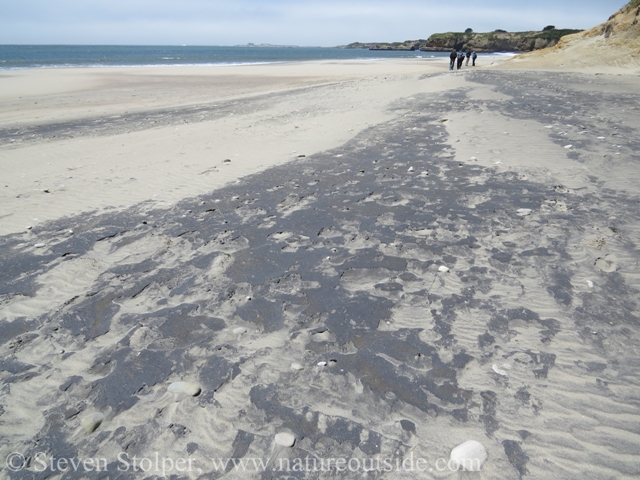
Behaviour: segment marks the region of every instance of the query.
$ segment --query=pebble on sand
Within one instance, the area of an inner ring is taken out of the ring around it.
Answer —
[[[292,363],[290,367],[292,370],[299,371],[303,370],[304,368],[301,364],[297,363]]]
[[[325,361],[320,361],[322,362],[318,362],[317,365],[323,367],[327,365],[327,362]]]
[[[41,248],[46,246],[46,244],[44,243],[37,243],[33,246],[36,248]]]
[[[286,432],[282,432],[275,435],[275,440],[276,444],[286,447],[291,447],[294,445],[296,438],[293,434]]]
[[[570,144],[563,147],[566,149],[569,149],[573,147],[574,146]]]
[[[247,329],[243,327],[238,327],[234,329],[233,332],[235,335],[239,335],[243,334],[247,332]]]
[[[414,167],[412,165],[410,168],[409,166],[408,172],[412,172],[414,171]]]
[[[586,282],[588,286],[588,287],[593,288],[594,286],[594,282],[590,280],[587,280]]]
[[[527,216],[531,214],[532,212],[532,210],[528,208],[519,208],[516,213],[520,216]]]
[[[444,273],[449,272],[450,270],[449,268],[443,265],[438,268],[438,269],[439,272]]]
[[[454,448],[451,452],[450,459],[456,465],[467,471],[480,471],[482,465],[487,458],[487,452],[484,446],[480,443],[474,440],[469,440]]]
[[[201,390],[200,386],[194,383],[186,382],[178,381],[180,382],[174,382],[170,384],[168,388],[168,392],[177,393],[183,393],[190,396],[196,396],[200,394]]]
[[[103,414],[99,412],[95,412],[85,417],[81,420],[81,426],[87,433],[91,433],[95,431],[101,424],[105,418]]]

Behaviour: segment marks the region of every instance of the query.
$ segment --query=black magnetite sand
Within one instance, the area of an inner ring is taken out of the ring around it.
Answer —
[[[566,131],[598,131],[624,139],[624,152],[629,161],[640,162],[638,95],[618,80],[601,78],[615,86],[609,93],[588,87],[595,77],[560,74],[475,72],[468,80],[491,85],[514,101],[473,104],[462,91],[408,99],[396,105],[398,120],[369,129],[343,147],[265,171],[210,194],[184,201],[168,210],[152,210],[147,204],[116,213],[65,218],[33,228],[26,242],[23,234],[0,238],[2,300],[37,295],[42,275],[59,263],[83,258],[100,242],[109,242],[109,252],[161,236],[168,239],[166,250],[128,264],[108,265],[86,294],[64,300],[63,306],[40,317],[1,322],[0,404],[11,403],[14,384],[43,381],[51,367],[21,362],[20,354],[44,342],[74,346],[59,355],[64,360],[109,333],[119,332],[113,345],[97,352],[85,375],[72,375],[47,397],[50,403],[33,406],[34,415],[44,415],[45,425],[35,437],[11,447],[29,458],[42,451],[58,457],[101,457],[119,451],[146,456],[155,436],[170,435],[177,452],[200,458],[198,475],[172,473],[178,478],[223,478],[203,458],[269,456],[273,429],[290,431],[298,438],[288,457],[389,457],[402,460],[412,452],[433,452],[430,461],[447,454],[459,441],[446,442],[447,431],[430,440],[429,425],[439,422],[484,444],[490,452],[481,478],[578,478],[620,478],[640,475],[638,397],[640,320],[637,285],[618,272],[615,254],[580,263],[572,252],[586,224],[609,228],[627,258],[640,259],[636,240],[640,196],[599,188],[597,176],[585,190],[573,190],[558,183],[540,184],[455,159],[443,121],[451,111],[482,109],[535,122],[567,125]],[[151,409],[138,426],[113,428],[118,417],[181,377],[195,379],[203,387],[196,404],[211,415],[222,409],[234,418],[235,438],[225,450],[194,434],[195,423],[162,425],[162,411]],[[267,469],[255,478],[427,478],[424,473],[277,472]],[[234,389],[235,382],[249,392],[245,407],[235,414],[216,400],[221,389]],[[282,356],[282,367],[268,382],[246,373],[246,364],[264,356],[267,369]],[[80,419],[88,411],[105,411],[107,419],[93,434],[75,435]],[[259,338],[276,333],[284,334],[287,346],[281,351],[264,346],[253,350],[242,338]],[[579,160],[597,142],[592,134],[575,138],[568,157]],[[31,460],[29,470],[3,473],[9,478],[50,478]],[[131,346],[132,336],[144,326],[156,339],[138,351]],[[110,457],[109,478],[145,478],[142,472],[118,472],[115,457]],[[150,306],[145,313],[127,311],[122,303],[138,299]],[[222,336],[239,325],[249,327],[244,336]],[[615,107],[617,116],[602,120],[604,107]],[[62,478],[86,478],[87,473],[68,471]],[[504,377],[491,368],[505,364],[511,368]],[[302,371],[288,369],[295,352]],[[338,402],[350,415],[330,414]],[[550,131],[551,138],[564,146],[568,139]],[[166,259],[179,243],[178,258]],[[590,277],[592,288],[577,278]],[[34,250],[34,240],[48,245]]]

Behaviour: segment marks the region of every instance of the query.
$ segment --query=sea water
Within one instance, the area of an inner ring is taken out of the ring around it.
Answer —
[[[325,60],[368,60],[398,58],[425,58],[448,57],[448,52],[392,51],[371,51],[367,49],[355,49],[308,47],[241,46],[84,46],[77,45],[0,45],[0,70],[32,68],[140,66],[234,65]]]

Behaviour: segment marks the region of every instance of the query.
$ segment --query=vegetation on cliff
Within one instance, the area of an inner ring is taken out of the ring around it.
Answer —
[[[347,45],[343,48],[365,48],[379,50],[422,50],[427,51],[472,50],[480,52],[513,51],[525,52],[549,47],[555,45],[563,36],[580,32],[582,30],[568,29],[558,29],[551,26],[542,31],[520,32],[508,32],[501,30],[485,33],[475,33],[469,28],[464,32],[450,32],[433,34],[428,39],[408,40],[404,42],[382,43],[362,43],[358,42]]]

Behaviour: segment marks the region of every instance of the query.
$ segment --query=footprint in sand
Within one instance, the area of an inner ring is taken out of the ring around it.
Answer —
[[[605,272],[609,273],[614,272],[617,268],[617,263],[615,262],[615,258],[611,255],[605,255],[604,257],[600,257],[596,259],[595,264],[599,269]]]

